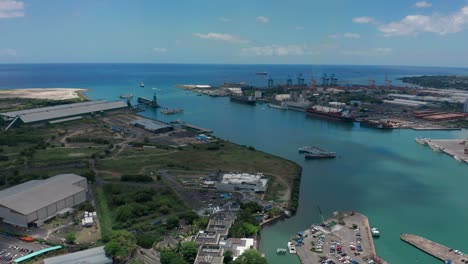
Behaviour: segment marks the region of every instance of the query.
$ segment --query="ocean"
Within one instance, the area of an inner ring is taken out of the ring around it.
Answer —
[[[414,263],[435,264],[439,261],[400,241],[400,233],[411,233],[423,236],[453,248],[468,252],[468,228],[464,227],[468,219],[468,207],[466,191],[468,184],[468,167],[443,154],[435,152],[414,142],[414,137],[449,138],[467,137],[467,131],[423,131],[403,130],[383,131],[361,127],[357,124],[345,124],[308,118],[303,113],[269,108],[264,105],[251,106],[233,103],[227,98],[213,98],[196,94],[174,87],[178,84],[206,84],[217,85],[227,82],[246,82],[250,84],[266,86],[267,79],[254,73],[268,71],[277,83],[284,82],[288,76],[295,80],[300,72],[308,81],[312,72],[317,81],[323,73],[335,74],[341,84],[367,83],[369,78],[375,79],[377,83],[383,83],[386,74],[396,84],[400,84],[397,78],[405,76],[445,74],[468,75],[468,69],[452,68],[382,66],[296,65],[205,65],[163,64],[36,64],[16,65],[0,65],[0,89],[44,87],[73,87],[89,89],[88,96],[93,99],[119,100],[119,94],[128,93],[148,97],[156,93],[160,104],[165,107],[185,109],[183,114],[171,116],[165,116],[154,110],[146,110],[143,115],[165,121],[178,119],[214,130],[214,135],[240,144],[251,145],[258,149],[295,161],[303,167],[299,209],[295,216],[264,228],[261,233],[260,249],[266,256],[270,264],[299,263],[297,256],[289,255],[282,256],[276,255],[276,248],[285,247],[289,237],[320,221],[317,204],[327,217],[337,210],[355,210],[367,215],[372,225],[381,229],[382,237],[375,241],[378,255],[392,263]],[[305,145],[318,145],[336,152],[339,157],[334,160],[306,161],[297,152],[297,148]],[[140,82],[146,83],[144,88],[139,87]]]

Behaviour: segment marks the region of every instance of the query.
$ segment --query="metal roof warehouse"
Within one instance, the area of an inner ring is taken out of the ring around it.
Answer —
[[[128,107],[126,103],[122,101],[118,101],[110,102],[103,100],[93,101],[78,103],[59,105],[55,106],[38,108],[11,112],[0,113],[0,116],[6,121],[13,121],[18,118],[24,123],[33,123],[69,117],[98,112],[107,111],[125,108]]]

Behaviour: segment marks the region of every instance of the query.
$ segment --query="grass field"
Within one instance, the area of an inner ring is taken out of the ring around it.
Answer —
[[[188,173],[201,171],[212,172],[216,170],[255,173],[260,172],[272,177],[271,184],[267,190],[266,197],[269,200],[281,201],[288,200],[293,181],[298,174],[300,169],[298,165],[290,161],[262,152],[249,148],[224,141],[219,141],[221,142],[202,145],[197,145],[185,147],[180,150],[158,150],[158,152],[140,151],[133,151],[131,156],[121,156],[101,160],[98,165],[99,170],[115,172],[121,174],[144,174],[150,171],[154,172],[159,169],[182,170]]]
[[[34,162],[47,162],[60,161],[75,160],[88,159],[94,154],[100,152],[104,148],[95,147],[90,148],[51,148],[44,150],[38,150],[35,154],[32,160]]]
[[[107,241],[110,238],[112,229],[112,219],[111,212],[108,206],[108,205],[103,189],[99,186],[95,186],[94,191],[96,199],[96,205],[97,213],[99,218],[101,234],[103,241]]]

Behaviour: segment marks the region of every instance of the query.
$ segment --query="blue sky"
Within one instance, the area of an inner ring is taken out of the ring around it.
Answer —
[[[255,63],[342,64],[414,65],[429,66],[468,66],[468,0],[430,0],[426,1],[394,0],[316,0],[261,0],[257,1],[237,0],[195,0],[191,1],[124,0],[0,0],[0,63],[47,62],[139,62],[162,63]]]

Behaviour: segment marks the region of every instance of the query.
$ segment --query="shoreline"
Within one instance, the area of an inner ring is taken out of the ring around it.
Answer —
[[[16,89],[0,89],[0,99],[27,99],[50,100],[54,101],[71,100],[78,100],[82,101],[89,100],[89,97],[84,94],[89,89],[79,88],[20,88]]]

